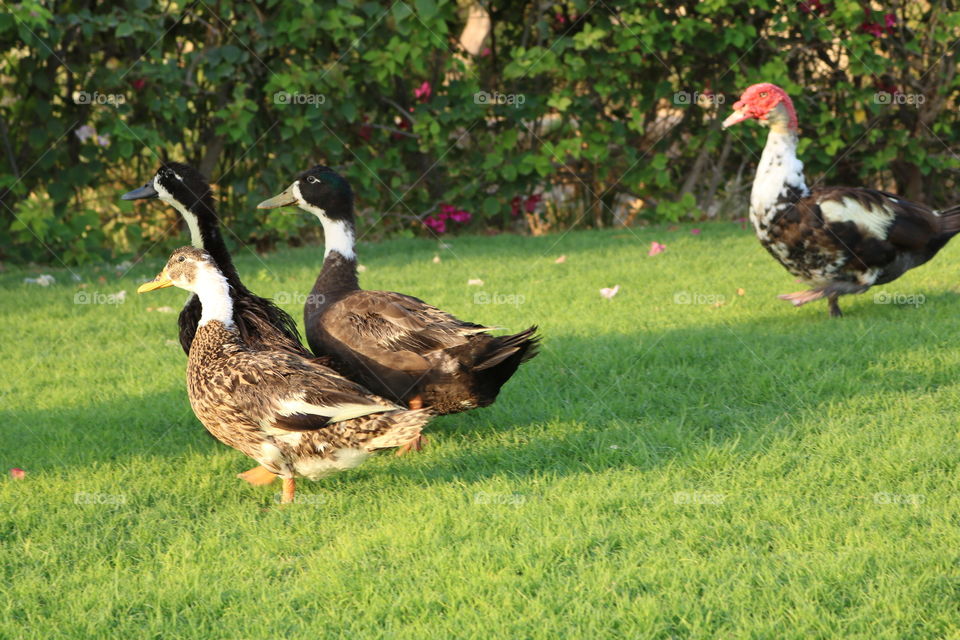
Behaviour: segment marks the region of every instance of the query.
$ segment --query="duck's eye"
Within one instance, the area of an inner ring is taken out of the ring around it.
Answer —
[[[319,179],[314,176],[308,176],[307,181],[311,183],[319,183],[320,181]]]
[[[177,261],[181,263],[185,261],[185,256],[179,256]]]
[[[768,96],[768,92],[764,91],[759,94],[759,97],[764,98]]]

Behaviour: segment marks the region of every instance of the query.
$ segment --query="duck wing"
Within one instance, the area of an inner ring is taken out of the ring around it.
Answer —
[[[931,239],[941,233],[941,221],[929,207],[908,201],[894,194],[872,189],[839,187],[818,190],[805,199],[807,206],[817,207],[819,216],[834,234],[839,242],[852,251],[868,266],[879,266],[889,260],[889,253],[899,251],[914,251],[923,249]],[[861,246],[862,251],[856,251],[856,246]]]
[[[243,351],[230,356],[221,376],[228,393],[223,394],[225,405],[259,424],[266,431],[311,431],[325,428],[339,422],[373,414],[395,411],[402,408],[387,400],[371,395],[360,386],[344,378],[321,364],[278,351],[267,352]]]
[[[352,293],[330,307],[324,314],[324,326],[331,337],[364,356],[392,368],[407,371],[424,371],[432,367],[426,356],[432,352],[441,351],[466,344],[473,335],[484,333],[494,328],[467,322],[411,296],[390,292],[360,290]]]

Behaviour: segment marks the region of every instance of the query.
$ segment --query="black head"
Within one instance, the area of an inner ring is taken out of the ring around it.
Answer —
[[[296,204],[307,211],[320,215],[318,211],[322,210],[323,216],[331,220],[353,221],[353,192],[347,180],[331,168],[321,165],[317,165],[299,174],[291,185],[282,193],[259,204],[257,208],[273,208]]]
[[[178,202],[192,210],[198,202],[208,199],[212,196],[210,185],[200,172],[186,164],[168,161],[162,164],[151,181],[139,189],[134,190],[123,195],[121,199],[130,200],[158,197],[169,203]]]

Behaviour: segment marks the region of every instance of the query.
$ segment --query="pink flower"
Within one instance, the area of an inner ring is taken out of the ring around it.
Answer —
[[[526,212],[531,213],[535,211],[537,206],[543,197],[537,193],[532,195],[528,196],[524,202],[524,208]]]
[[[444,219],[440,217],[429,216],[423,220],[424,224],[436,233],[441,234],[445,233],[446,229],[446,225]]]
[[[600,295],[606,299],[612,299],[618,292],[620,288],[620,285],[616,285],[612,288],[604,288],[600,289]]]
[[[884,19],[885,28],[886,28],[888,32],[892,32],[893,28],[896,24],[896,18],[895,14],[889,13],[890,14],[885,14]]]
[[[146,80],[143,78],[139,78],[137,79],[131,80],[130,85],[137,91],[141,91],[146,85]]]
[[[481,50],[480,55],[482,57],[486,57],[490,55],[491,55],[492,51],[490,47],[485,47]]]
[[[876,37],[883,35],[884,29],[881,25],[874,23],[865,22],[860,25],[859,29],[861,32],[868,33]]]
[[[430,97],[432,93],[432,89],[431,85],[428,81],[424,81],[420,86],[420,87],[414,90],[414,94],[415,98],[419,99],[425,103]]]
[[[665,251],[666,249],[666,245],[653,241],[648,252],[648,256],[655,256]]]
[[[441,203],[439,206],[440,212],[431,217],[440,222],[448,220],[460,223],[468,223],[472,218],[472,214],[461,209],[456,208],[453,204]]]
[[[697,228],[693,228],[695,229],[691,229],[691,234],[694,235],[700,235],[701,233],[701,229]]]
[[[13,479],[18,480],[23,479],[26,473],[23,469],[19,468],[10,468],[10,474]]]

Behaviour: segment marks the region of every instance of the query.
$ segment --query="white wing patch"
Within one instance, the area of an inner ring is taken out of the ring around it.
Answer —
[[[850,198],[846,198],[841,201],[829,200],[818,202],[825,221],[838,223],[845,222],[853,222],[865,234],[881,239],[886,237],[886,233],[895,216],[893,211],[886,207],[870,208],[865,208],[858,202]]]
[[[277,414],[285,416],[300,414],[318,415],[328,417],[330,424],[372,414],[395,410],[399,407],[389,405],[377,404],[357,404],[353,403],[332,405],[328,406],[313,404],[304,400],[302,394],[294,397],[283,400],[278,403]]]

